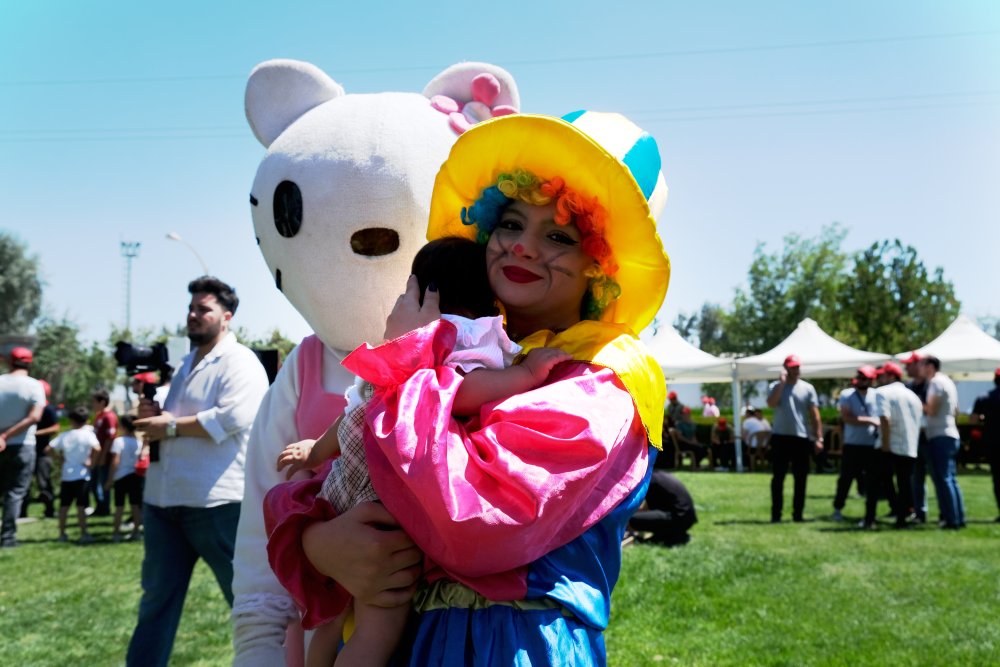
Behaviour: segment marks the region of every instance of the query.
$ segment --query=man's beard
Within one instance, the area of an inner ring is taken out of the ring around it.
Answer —
[[[218,327],[210,328],[200,332],[191,332],[189,329],[187,336],[192,345],[197,347],[207,343],[213,340],[218,335],[221,330],[221,326]]]

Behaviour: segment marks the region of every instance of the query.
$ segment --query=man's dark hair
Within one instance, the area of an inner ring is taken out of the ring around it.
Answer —
[[[228,311],[235,315],[239,303],[239,299],[234,288],[223,282],[217,278],[210,276],[202,276],[190,282],[188,286],[188,290],[191,295],[198,293],[205,293],[214,295],[222,307],[224,311]]]
[[[444,237],[427,243],[418,252],[413,261],[412,272],[417,277],[422,301],[424,292],[431,283],[439,291],[441,312],[468,316],[473,318],[493,316],[497,314],[494,296],[488,281],[485,258],[485,247],[471,240],[459,237]]]
[[[134,432],[134,420],[135,418],[129,415],[125,415],[120,418],[120,424],[130,433]]]
[[[84,424],[89,420],[90,414],[89,410],[83,406],[78,406],[68,413],[68,419],[75,424]]]
[[[97,401],[103,402],[106,406],[110,404],[110,397],[108,391],[103,389],[100,389],[93,392],[92,398]]]
[[[940,359],[935,356],[930,355],[924,357],[922,360],[931,365],[935,368],[935,372],[940,371],[941,365]]]
[[[30,370],[31,366],[31,362],[26,361],[18,359],[11,359],[10,364],[12,369],[19,369]]]

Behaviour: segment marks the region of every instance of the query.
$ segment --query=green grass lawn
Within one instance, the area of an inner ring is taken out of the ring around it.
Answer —
[[[854,530],[854,522],[829,522],[835,475],[811,475],[805,523],[769,524],[769,474],[679,473],[695,499],[700,520],[690,544],[677,550],[639,544],[625,549],[622,578],[616,590],[611,625],[606,635],[610,665],[617,667],[668,664],[691,665],[1000,665],[1000,532],[988,474],[961,475],[970,527],[957,533],[928,526],[898,533],[887,523],[876,533]],[[95,519],[91,528],[99,542],[86,547],[56,543],[55,520],[37,521],[19,526],[20,548],[0,551],[0,663],[7,665],[58,666],[70,664],[121,665],[136,615],[142,547],[139,543],[111,544],[109,519]],[[232,659],[228,612],[210,571],[199,563],[188,597],[171,664],[178,665],[227,665]],[[852,497],[844,513],[857,521],[863,513],[863,501]],[[791,479],[786,488],[786,506],[790,506]]]

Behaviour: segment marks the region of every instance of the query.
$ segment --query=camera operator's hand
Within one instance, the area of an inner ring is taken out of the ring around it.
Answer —
[[[160,406],[156,401],[143,397],[139,399],[138,410],[138,417],[141,419],[160,415],[162,411]]]
[[[168,412],[163,412],[154,416],[138,419],[134,422],[134,426],[136,433],[142,435],[147,442],[163,440],[167,437],[167,427],[170,422],[175,421],[174,415]],[[142,413],[140,405],[140,415]]]

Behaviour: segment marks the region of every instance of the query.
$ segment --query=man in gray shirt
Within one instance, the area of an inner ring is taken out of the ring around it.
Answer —
[[[19,515],[23,500],[28,491],[35,461],[35,426],[41,417],[46,401],[42,385],[27,374],[33,358],[32,351],[23,347],[15,347],[10,351],[9,360],[11,372],[0,376],[0,497],[3,501],[2,522],[0,529],[0,547],[16,547],[16,520]]]
[[[772,450],[773,472],[771,483],[772,506],[771,511],[771,523],[780,523],[783,506],[783,486],[785,477],[791,464],[794,483],[792,520],[800,523],[803,519],[810,455],[812,451],[821,452],[823,447],[822,424],[820,420],[817,395],[814,387],[800,378],[801,361],[797,355],[789,355],[785,360],[778,380],[770,385],[767,401],[768,406],[774,409],[771,444]]]
[[[964,499],[956,477],[956,456],[960,446],[959,435],[955,417],[958,410],[957,388],[952,380],[940,371],[940,360],[932,355],[922,359],[924,377],[927,383],[926,403],[924,409],[927,417],[926,426],[931,472],[942,514],[943,528],[956,529],[965,528]]]

